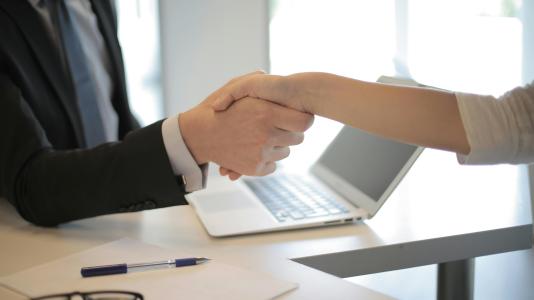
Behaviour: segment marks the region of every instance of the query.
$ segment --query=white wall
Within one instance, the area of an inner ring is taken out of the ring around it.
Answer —
[[[235,76],[261,68],[268,70],[268,0],[234,0],[230,1],[216,0],[160,0],[160,23],[162,59],[163,92],[165,115],[172,115],[190,108],[201,101],[213,91]]]
[[[534,81],[534,0],[523,0],[522,16],[523,28],[523,81],[525,84]],[[529,165],[530,185],[530,190],[532,202],[531,203],[532,214],[534,220],[534,165]],[[533,234],[534,237],[534,231]]]
[[[534,80],[534,0],[523,0],[522,16],[523,28],[523,46],[524,44],[523,53],[523,79],[524,83],[528,83]]]

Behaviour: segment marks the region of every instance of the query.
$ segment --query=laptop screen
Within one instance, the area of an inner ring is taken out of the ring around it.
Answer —
[[[365,194],[373,200],[378,201],[388,190],[406,165],[418,150],[417,146],[405,144],[382,138],[348,126],[345,126],[325,151],[318,161],[322,166]]]

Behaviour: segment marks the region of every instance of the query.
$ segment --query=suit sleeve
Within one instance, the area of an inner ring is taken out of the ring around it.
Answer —
[[[161,131],[161,121],[129,133],[121,142],[104,144],[95,148],[83,150],[56,151],[47,140],[46,134],[18,89],[7,77],[0,74],[0,195],[7,198],[16,208],[23,218],[37,225],[50,226],[73,220],[108,214],[187,204],[184,198],[183,183],[173,174],[163,142]]]

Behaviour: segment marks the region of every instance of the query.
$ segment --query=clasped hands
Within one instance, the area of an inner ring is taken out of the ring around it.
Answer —
[[[307,113],[306,107],[296,102],[294,97],[295,91],[285,84],[282,76],[267,75],[259,71],[235,78],[209,96],[200,104],[179,116],[179,124],[182,136],[192,155],[199,165],[209,162],[214,162],[221,166],[220,173],[227,176],[232,180],[238,179],[241,175],[262,176],[275,172],[276,162],[289,156],[290,152],[289,146],[301,144],[304,138],[304,132],[312,125],[314,118],[312,114]]]

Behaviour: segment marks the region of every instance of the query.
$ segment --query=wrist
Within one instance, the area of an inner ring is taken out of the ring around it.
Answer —
[[[178,126],[185,144],[198,165],[200,165],[210,162],[209,154],[206,150],[209,148],[202,142],[208,140],[204,134],[202,128],[202,122],[198,122],[200,118],[197,112],[193,109],[186,112],[179,114],[178,119]]]
[[[312,114],[317,114],[317,110],[318,104],[323,97],[321,95],[322,91],[326,90],[322,87],[324,84],[324,73],[309,72],[304,73],[298,73],[287,76],[287,85],[290,92],[292,102],[298,103],[298,105],[302,111]]]

